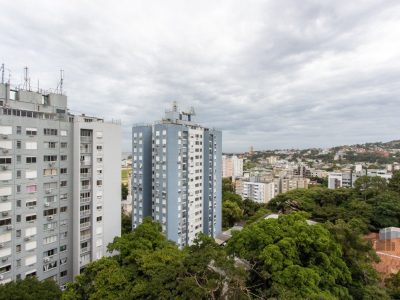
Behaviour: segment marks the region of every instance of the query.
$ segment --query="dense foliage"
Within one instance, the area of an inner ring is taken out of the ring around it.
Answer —
[[[295,211],[305,211],[310,213],[312,219],[320,222],[341,220],[350,221],[356,218],[359,222],[359,226],[366,232],[371,230],[375,231],[388,226],[400,227],[400,173],[396,173],[388,184],[385,179],[378,177],[361,177],[356,180],[354,189],[341,189],[331,190],[324,188],[303,189],[295,190],[277,196],[268,204],[268,208],[274,211],[278,211],[284,213]]]
[[[54,300],[61,299],[61,291],[57,285],[53,280],[47,280],[40,282],[34,277],[27,277],[26,279],[8,283],[0,286],[0,300],[38,300],[36,299],[45,300]]]
[[[257,213],[257,218],[263,215],[267,214],[266,204],[260,204],[255,202],[248,199],[242,200],[241,196],[234,193],[234,189],[230,178],[224,178],[222,186],[222,227],[226,228],[234,226],[235,223],[247,221],[253,221],[253,216]]]
[[[109,246],[109,250],[119,254],[115,256],[104,258],[89,265],[82,275],[77,276],[76,281],[70,284],[62,299],[176,299],[219,299],[225,297],[232,299],[241,299],[247,295],[247,289],[244,283],[244,273],[242,269],[234,266],[234,259],[227,257],[223,248],[218,247],[212,239],[203,235],[199,236],[193,245],[180,250],[175,244],[167,240],[161,232],[161,225],[146,218],[143,223],[134,231],[114,240]]]

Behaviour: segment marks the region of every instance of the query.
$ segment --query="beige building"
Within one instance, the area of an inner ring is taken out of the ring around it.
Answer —
[[[225,154],[222,158],[222,177],[227,178],[225,177],[230,177],[234,178],[243,176],[243,159],[239,158],[235,155],[231,156],[225,156]]]

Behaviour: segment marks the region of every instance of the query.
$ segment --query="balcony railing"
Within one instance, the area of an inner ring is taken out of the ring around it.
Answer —
[[[80,241],[82,241],[87,240],[91,238],[91,234],[84,234],[86,235],[81,235],[80,237]]]
[[[89,203],[91,202],[91,198],[89,197],[87,198],[81,198],[80,200],[80,204]]]
[[[88,228],[92,225],[91,224],[90,222],[85,222],[87,223],[82,223],[80,224],[80,228],[81,230],[87,228]]]
[[[81,219],[83,217],[89,216],[91,212],[91,210],[87,210],[83,211],[80,211],[80,215]]]

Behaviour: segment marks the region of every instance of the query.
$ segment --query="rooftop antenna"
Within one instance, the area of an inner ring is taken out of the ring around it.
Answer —
[[[5,68],[4,63],[2,63],[1,68],[1,83],[4,84],[4,76]]]
[[[173,101],[173,111],[176,112],[177,112],[177,102],[175,101]]]
[[[61,69],[60,72],[60,94],[64,93],[63,92],[63,86],[64,74],[64,70]]]
[[[23,88],[26,90],[28,90],[28,68],[27,65],[24,69],[24,83]]]

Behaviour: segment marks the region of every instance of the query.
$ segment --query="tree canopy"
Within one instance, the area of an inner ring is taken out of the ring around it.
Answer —
[[[28,277],[23,280],[19,280],[12,282],[6,284],[0,285],[0,300],[35,300],[39,299],[44,300],[54,300],[61,299],[61,295],[62,293],[57,284],[52,280],[46,280],[41,282],[36,279],[36,277]]]

